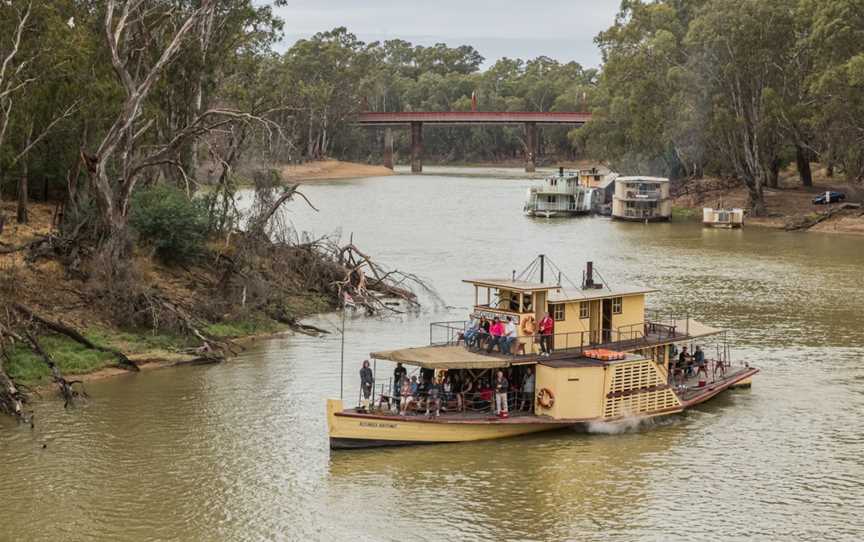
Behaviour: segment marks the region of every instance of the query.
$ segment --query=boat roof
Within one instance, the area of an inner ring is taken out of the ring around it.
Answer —
[[[482,369],[506,367],[514,364],[513,358],[471,351],[462,346],[456,345],[436,346],[414,347],[370,353],[372,358],[404,363],[430,369]],[[522,360],[522,364],[534,362],[532,361]],[[514,362],[519,365],[519,361]]]
[[[638,181],[661,182],[669,182],[668,178],[648,176],[620,176],[615,179],[621,181]]]
[[[550,291],[547,301],[554,303],[556,302],[581,301],[599,299],[603,299],[613,297],[621,297],[652,293],[660,291],[656,289],[633,286],[620,286],[612,288],[604,286],[603,288],[591,288],[587,289],[571,288],[560,288]]]
[[[529,281],[524,281],[505,279],[465,279],[463,282],[478,286],[525,292],[542,291],[549,291],[548,301],[552,302],[579,301],[653,293],[658,291],[657,289],[626,285],[611,287],[581,289],[577,288],[566,288],[559,285]]]
[[[543,290],[547,290],[559,287],[555,284],[551,284],[531,281],[525,281],[506,279],[484,278],[476,279],[464,279],[463,282],[485,287],[510,290],[532,291]]]

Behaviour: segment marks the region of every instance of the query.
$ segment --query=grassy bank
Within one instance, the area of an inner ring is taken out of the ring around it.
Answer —
[[[92,327],[81,333],[93,343],[123,351],[129,358],[138,363],[159,364],[163,362],[175,363],[196,359],[197,355],[181,353],[199,345],[199,341],[187,336],[158,333],[146,329],[138,330],[122,330],[103,327]],[[41,345],[67,378],[78,377],[100,372],[117,366],[117,359],[113,354],[90,349],[60,334],[45,334],[40,337]],[[20,343],[7,349],[8,359],[5,364],[7,374],[18,383],[33,387],[41,386],[50,383],[51,375],[47,364],[28,347]],[[258,315],[245,318],[207,324],[203,329],[210,336],[221,339],[241,339],[284,332],[290,329],[289,325]],[[285,308],[298,317],[330,309],[324,298],[306,297],[297,301],[296,305]]]

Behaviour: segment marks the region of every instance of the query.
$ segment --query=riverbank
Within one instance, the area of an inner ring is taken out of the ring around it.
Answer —
[[[836,206],[817,205],[812,202],[814,198],[828,190],[843,192],[846,196],[846,202],[859,202],[864,192],[860,186],[837,179],[825,177],[824,170],[815,169],[812,187],[802,187],[796,173],[792,170],[781,172],[779,186],[775,188],[765,188],[764,193],[767,215],[763,217],[746,216],[746,224],[782,229],[813,231],[829,233],[864,234],[864,212],[860,209],[835,210],[829,217],[811,227],[807,226]],[[702,221],[702,208],[720,206],[749,209],[749,197],[747,188],[724,179],[704,178],[688,181],[678,188],[679,196],[673,199],[673,216],[685,220]]]
[[[313,161],[302,164],[281,166],[280,171],[283,180],[290,182],[303,182],[359,178],[364,177],[376,177],[394,175],[394,171],[382,165],[373,165],[328,159],[319,161]]]
[[[42,325],[38,341],[66,378],[87,381],[129,373],[134,367],[122,367],[113,351],[122,352],[129,361],[142,370],[218,361],[225,353],[212,352],[212,344],[225,344],[225,351],[238,350],[240,341],[295,329],[298,320],[308,315],[332,309],[335,304],[331,296],[305,288],[301,279],[284,267],[277,272],[284,278],[279,292],[267,291],[266,285],[273,285],[256,265],[241,272],[243,285],[240,292],[226,270],[203,260],[182,265],[168,265],[161,262],[145,247],[136,247],[133,253],[134,282],[129,285],[130,291],[155,300],[153,305],[134,308],[146,315],[129,319],[149,321],[149,326],[118,326],[111,305],[117,301],[105,295],[105,285],[93,269],[72,271],[54,255],[26,248],[57,233],[53,229],[55,207],[43,204],[31,204],[29,208],[30,223],[24,226],[8,220],[0,237],[0,306],[5,308],[5,326],[9,317],[26,326],[29,317],[14,314],[17,304],[39,316],[72,329],[99,349]],[[51,369],[26,341],[14,340],[24,332],[7,333],[0,369],[18,384],[37,388],[51,382]],[[170,322],[155,303],[162,303],[177,311],[176,318],[186,318],[188,322]],[[237,259],[233,247],[221,245],[221,258]],[[0,210],[6,217],[13,216],[14,203],[3,203]],[[207,339],[205,343],[189,328],[190,324]],[[245,284],[258,291],[245,292]]]

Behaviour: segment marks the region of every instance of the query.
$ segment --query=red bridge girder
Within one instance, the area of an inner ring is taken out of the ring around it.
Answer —
[[[485,112],[481,111],[473,112],[454,112],[361,112],[354,124],[373,126],[384,126],[407,125],[412,123],[435,124],[522,124],[527,123],[581,125],[591,120],[591,113],[583,112]]]

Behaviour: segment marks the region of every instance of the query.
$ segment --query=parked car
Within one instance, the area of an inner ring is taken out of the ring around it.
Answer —
[[[830,192],[825,192],[816,197],[812,200],[814,204],[826,204],[833,203],[845,200],[845,194],[841,192],[833,191],[828,191]]]

